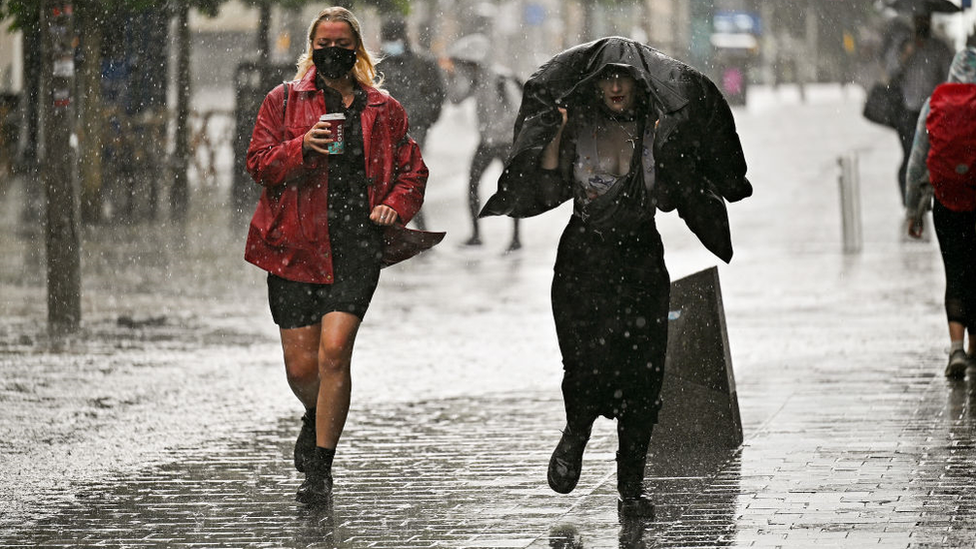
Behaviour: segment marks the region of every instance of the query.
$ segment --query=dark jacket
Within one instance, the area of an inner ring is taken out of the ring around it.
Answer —
[[[540,152],[555,136],[561,119],[556,106],[567,106],[572,113],[573,105],[592,99],[592,80],[608,65],[626,66],[658,107],[659,122],[654,137],[655,183],[652,200],[662,211],[677,210],[688,226],[712,253],[727,262],[732,258],[732,247],[725,201],[737,201],[752,195],[752,187],[745,176],[746,165],[730,108],[718,88],[699,71],[650,47],[625,38],[609,37],[575,47],[560,53],[541,67],[525,84],[523,99],[515,127],[515,142],[498,183],[498,191],[489,199],[480,215],[534,216],[553,208],[572,197],[572,181],[570,167],[561,162],[566,172],[555,178],[539,167]]]
[[[428,128],[436,122],[440,115],[446,95],[442,74],[436,60],[432,57],[408,49],[403,53],[386,57],[377,65],[377,69],[383,76],[383,86],[401,103],[408,113],[411,128]]]
[[[284,85],[279,85],[268,93],[259,111],[247,155],[247,170],[264,188],[250,225],[244,259],[287,280],[324,284],[333,283],[332,259],[327,220],[328,188],[328,156],[318,155],[302,156],[302,136],[326,113],[323,92],[315,87],[316,68],[312,67],[301,80],[291,82],[287,104],[284,108]],[[381,203],[395,210],[404,225],[414,216],[422,205],[428,172],[417,145],[407,134],[407,116],[401,105],[386,93],[364,86],[367,96],[361,119],[366,162],[365,171],[369,184],[368,193],[370,210]]]

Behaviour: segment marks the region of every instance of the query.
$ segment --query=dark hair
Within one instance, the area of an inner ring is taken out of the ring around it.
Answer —
[[[581,91],[590,89],[594,91],[583,103],[584,107],[582,111],[588,116],[598,116],[611,119],[628,119],[641,118],[649,113],[649,93],[640,80],[636,77],[634,69],[630,66],[619,64],[608,64],[590,78],[590,85],[581,87]],[[634,114],[630,116],[611,112],[606,106],[598,90],[599,81],[612,75],[622,75],[625,74],[635,80],[635,94]]]
[[[407,28],[406,23],[402,18],[394,17],[383,22],[381,29],[381,39],[385,41],[400,40],[407,41]]]

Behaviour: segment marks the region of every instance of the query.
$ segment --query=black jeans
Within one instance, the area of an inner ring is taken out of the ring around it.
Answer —
[[[484,173],[495,159],[505,162],[511,144],[490,144],[480,140],[470,164],[468,204],[473,226],[472,237],[480,236],[478,215],[481,208],[479,191],[480,183]],[[513,221],[513,241],[519,241],[519,221],[516,217]]]
[[[962,323],[971,335],[976,334],[976,212],[953,212],[935,199],[933,209],[933,222],[945,269],[946,277],[945,308],[948,321]]]
[[[915,134],[916,126],[920,111],[903,111],[902,117],[896,129],[902,149],[903,155],[898,174],[898,186],[900,193],[900,198],[903,206],[905,206],[905,196],[906,184],[905,180],[907,169]]]

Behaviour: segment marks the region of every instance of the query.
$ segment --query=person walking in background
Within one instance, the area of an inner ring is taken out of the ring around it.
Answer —
[[[898,174],[898,182],[901,200],[905,200],[905,179],[907,166],[912,147],[916,124],[922,105],[938,84],[944,82],[953,54],[952,49],[944,42],[933,34],[931,24],[931,14],[927,12],[913,15],[914,31],[910,36],[903,33],[893,33],[889,42],[890,46],[884,51],[884,65],[889,81],[898,81],[902,94],[904,110],[895,128],[902,146],[903,154]]]
[[[945,305],[950,341],[949,359],[945,372],[946,377],[957,379],[965,377],[967,368],[976,365],[976,157],[973,152],[976,148],[976,48],[970,47],[957,53],[949,69],[948,83],[939,85],[922,106],[907,168],[905,201],[908,208],[909,235],[920,239],[923,230],[922,215],[931,203],[935,231],[944,265],[946,278]],[[967,332],[969,338],[967,354],[964,340]]]
[[[403,105],[409,117],[411,136],[423,152],[428,130],[439,119],[446,97],[443,77],[438,62],[434,57],[415,51],[411,46],[408,36],[406,22],[401,18],[391,18],[384,22],[381,29],[381,51],[383,56],[377,65],[377,70],[383,78],[385,89]],[[427,228],[422,209],[412,220],[419,229]]]
[[[407,115],[397,100],[373,87],[375,72],[373,58],[365,48],[359,22],[351,12],[339,6],[323,9],[309,26],[307,49],[299,59],[296,80],[273,88],[260,107],[247,154],[247,170],[264,187],[249,228],[244,259],[268,272],[268,294],[272,316],[279,327],[288,384],[306,409],[294,454],[295,467],[307,475],[296,496],[299,501],[310,504],[327,503],[332,493],[332,463],[350,406],[352,352],[357,332],[377,286],[384,248],[384,234],[391,226],[407,223],[422,205],[428,171],[416,142],[408,136]],[[337,121],[320,121],[320,115],[344,115]]]
[[[504,69],[489,66],[490,41],[483,34],[473,34],[461,38],[450,47],[442,64],[447,76],[447,96],[453,104],[458,104],[471,96],[475,96],[479,141],[470,165],[468,201],[472,224],[472,235],[465,244],[472,246],[482,245],[478,215],[481,208],[479,192],[480,182],[486,170],[494,160],[505,161],[512,144],[512,130],[521,97],[521,83]],[[521,248],[518,219],[513,221],[513,235],[507,250],[512,251]]]
[[[676,210],[708,249],[727,262],[732,255],[725,200],[736,201],[751,195],[752,188],[745,176],[746,165],[731,111],[718,88],[697,70],[633,40],[613,36],[572,48],[549,60],[528,80],[516,125],[516,141],[495,192],[480,215],[533,216],[572,199],[574,212],[559,242],[551,291],[552,307],[564,371],[562,386],[567,424],[549,462],[548,483],[555,492],[571,493],[580,478],[582,458],[594,422],[600,415],[617,420],[618,445],[617,466],[618,510],[623,517],[653,517],[654,505],[643,492],[644,469],[653,426],[657,421],[666,354],[670,280],[663,256],[663,245],[655,223],[655,209]]]

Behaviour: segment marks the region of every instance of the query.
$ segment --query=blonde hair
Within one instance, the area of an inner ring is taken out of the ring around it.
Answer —
[[[379,86],[375,65],[375,61],[372,55],[365,47],[360,24],[351,11],[341,7],[330,7],[322,10],[309,26],[306,50],[298,59],[295,80],[301,79],[314,64],[312,58],[313,42],[318,25],[325,21],[339,21],[346,22],[352,30],[356,41],[356,63],[351,72],[356,81],[367,86]]]

